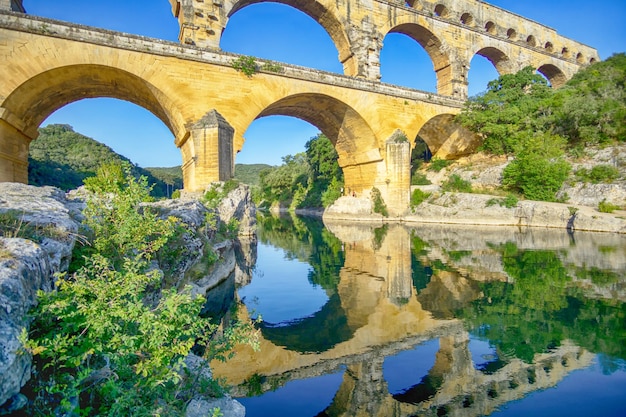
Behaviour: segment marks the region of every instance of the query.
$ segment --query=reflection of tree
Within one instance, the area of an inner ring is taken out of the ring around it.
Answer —
[[[293,218],[288,215],[279,217],[271,216],[258,216],[259,228],[258,235],[261,242],[270,244],[285,250],[288,257],[308,263],[311,267],[308,279],[313,285],[319,285],[326,290],[335,290],[339,281],[339,272],[344,263],[344,255],[341,241],[325,228],[320,219],[308,217],[299,217]]]
[[[497,249],[502,253],[503,265],[512,282],[488,282],[479,284],[484,296],[459,312],[479,336],[487,338],[503,354],[517,357],[531,363],[535,354],[547,351],[560,345],[563,340],[568,339],[593,352],[626,358],[626,306],[617,300],[594,300],[586,298],[580,289],[572,285],[572,281],[556,252],[550,251],[520,251],[513,243],[508,243]]]

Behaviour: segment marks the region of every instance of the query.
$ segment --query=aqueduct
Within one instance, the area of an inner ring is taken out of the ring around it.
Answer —
[[[47,116],[67,104],[84,98],[109,97],[130,101],[152,112],[170,128],[181,151],[185,190],[200,191],[213,181],[229,179],[234,175],[234,157],[244,144],[243,133],[256,118],[272,115],[290,115],[308,121],[329,137],[337,149],[347,188],[363,193],[378,187],[393,215],[408,208],[410,176],[410,143],[398,140],[400,131],[411,140],[421,136],[434,154],[442,158],[469,153],[476,144],[471,135],[450,124],[452,116],[459,112],[467,95],[467,75],[472,57],[478,54],[490,60],[500,74],[511,73],[531,64],[558,88],[581,67],[599,59],[595,49],[558,35],[555,30],[477,0],[276,0],[308,14],[323,26],[337,47],[344,76],[285,64],[259,65],[259,71],[250,78],[232,68],[238,56],[219,50],[220,37],[230,17],[240,9],[263,0],[169,0],[180,27],[180,44],[25,15],[21,0],[0,0],[0,181],[28,182],[28,144],[38,136],[37,128]],[[437,77],[437,95],[380,83],[380,58],[383,36],[393,32],[406,34],[427,50]]]

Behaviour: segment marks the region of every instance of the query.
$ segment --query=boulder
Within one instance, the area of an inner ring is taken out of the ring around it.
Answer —
[[[224,417],[245,417],[245,407],[237,401],[229,397],[224,397],[217,399],[211,399],[199,398],[191,400],[187,407],[185,417],[210,417],[214,415],[214,410],[219,410]]]

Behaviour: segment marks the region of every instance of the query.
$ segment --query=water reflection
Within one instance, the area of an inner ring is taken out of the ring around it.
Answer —
[[[262,324],[261,351],[257,353],[243,346],[228,364],[213,363],[215,373],[234,385],[234,393],[248,407],[247,415],[378,416],[441,415],[475,416],[490,414],[498,410],[505,416],[512,401],[540,395],[541,390],[572,380],[573,371],[595,369],[610,376],[594,383],[626,388],[626,236],[607,234],[569,234],[556,231],[484,228],[423,227],[412,229],[397,225],[379,227],[333,224],[323,229],[311,219],[270,218],[260,221],[259,254],[265,246],[280,250],[285,259],[265,264],[260,254],[252,284],[239,290],[249,310],[241,309],[244,315],[263,304],[265,296],[275,290],[305,309]],[[317,401],[317,407],[282,412],[284,392],[297,393],[289,381],[302,381],[308,388],[299,394],[308,403]],[[289,261],[310,266],[290,279],[308,282],[308,286],[292,287],[267,278],[288,271]],[[622,394],[601,398],[608,415],[618,415],[626,406]],[[328,374],[342,379],[331,398],[328,394]],[[572,416],[584,408],[578,405],[567,412]],[[324,298],[311,297],[322,290]]]

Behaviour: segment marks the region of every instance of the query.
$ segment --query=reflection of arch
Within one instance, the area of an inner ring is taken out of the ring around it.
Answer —
[[[508,73],[509,71],[508,64],[509,66],[509,59],[507,55],[498,49],[493,47],[485,47],[476,52],[476,54],[484,57],[492,63],[500,75]]]
[[[338,162],[344,173],[345,185],[358,191],[363,190],[362,186],[357,186],[359,176],[363,175],[367,178],[376,178],[375,163],[382,159],[376,138],[368,123],[352,108],[344,103],[332,97],[320,94],[306,93],[286,97],[272,104],[260,113],[257,118],[274,115],[279,115],[295,117],[308,122],[320,129],[332,142],[338,154]]]
[[[337,344],[352,339],[355,330],[349,327],[346,314],[342,306],[340,296],[335,293],[330,298],[328,302],[317,312],[311,316],[297,320],[285,325],[274,325],[263,322],[260,326],[264,338],[278,346],[282,346],[289,350],[305,353],[319,353],[329,350]]]
[[[545,76],[551,84],[553,88],[558,88],[564,85],[567,81],[567,77],[559,68],[552,64],[546,64],[539,67],[537,71]]]
[[[431,59],[437,76],[437,89],[439,94],[443,94],[443,85],[449,82],[450,74],[443,74],[445,71],[450,69],[450,57],[443,51],[445,50],[439,38],[429,30],[424,27],[414,23],[406,23],[395,26],[388,33],[400,33],[408,36],[413,39],[421,45],[427,53]]]
[[[8,109],[25,123],[28,130],[37,128],[45,118],[58,109],[68,104],[82,99],[104,97],[120,99],[131,102],[148,110],[156,116],[177,136],[184,129],[182,117],[162,92],[145,80],[126,71],[106,66],[88,64],[90,65],[74,65],[56,68],[45,72],[31,78],[11,93],[9,97],[2,103],[2,107]]]
[[[357,70],[356,62],[348,61],[352,56],[349,39],[342,24],[328,8],[316,0],[299,1],[297,0],[272,0],[272,2],[288,5],[308,15],[322,26],[327,32],[338,50],[340,63],[344,64],[344,72],[348,75],[357,75]],[[233,7],[228,12],[228,17],[230,17],[239,10],[250,5],[263,2],[263,0],[240,0],[233,3]]]

